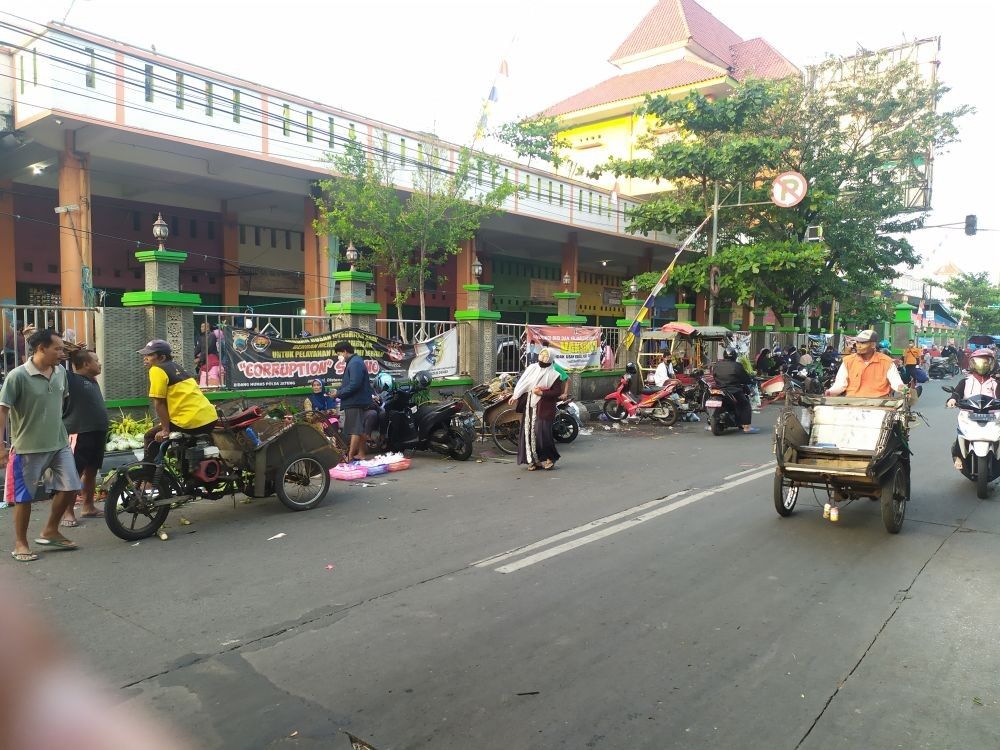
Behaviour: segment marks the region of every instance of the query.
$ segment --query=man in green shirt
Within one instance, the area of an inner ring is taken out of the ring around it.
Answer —
[[[66,370],[59,366],[64,354],[63,339],[50,328],[33,333],[28,342],[31,358],[8,374],[0,391],[0,430],[9,435],[13,450],[15,548],[11,554],[17,561],[26,562],[38,559],[28,546],[27,535],[31,505],[43,475],[49,475],[46,482],[55,492],[48,519],[35,543],[39,547],[54,550],[75,550],[77,546],[59,532],[59,521],[74,501],[81,485],[62,418],[64,401],[68,393]],[[9,457],[9,448],[5,442],[0,448],[0,466],[5,466]]]

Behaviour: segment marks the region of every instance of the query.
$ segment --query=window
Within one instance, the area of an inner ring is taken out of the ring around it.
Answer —
[[[131,211],[132,221],[132,225],[133,231],[137,232],[141,230],[141,215],[139,211]]]
[[[23,269],[28,272],[29,272],[33,271],[33,263],[31,262],[24,262],[23,265]]]
[[[234,89],[232,102],[233,104],[233,120],[235,123],[239,123],[241,118],[240,106],[241,100],[241,92]]]
[[[583,208],[583,191],[578,191],[577,195],[578,201],[578,211],[582,212]]]
[[[95,88],[96,84],[96,60],[94,48],[87,47],[85,50],[88,56],[87,70],[86,75],[86,86],[89,88]]]
[[[335,121],[333,117],[328,117],[328,144],[331,148],[335,146],[335,137],[334,133],[335,129]]]
[[[176,72],[176,109],[184,109],[184,99],[185,95],[184,84],[184,74],[180,72]]]
[[[284,103],[282,111],[282,132],[284,136],[290,136],[290,106]]]
[[[211,286],[216,284],[216,277],[213,275],[208,275],[208,282]]]
[[[306,111],[306,140],[311,143],[313,140],[313,128],[314,130],[313,111]]]
[[[300,241],[299,242],[299,248],[300,252],[304,252],[304,236],[305,236],[304,232],[302,233],[298,233]]]
[[[121,270],[116,268],[113,272],[114,279],[115,278],[121,278]]]
[[[603,197],[602,195],[598,195],[598,216],[603,215]]]
[[[271,248],[274,249],[277,247],[277,230],[273,228],[270,231],[270,240]]]
[[[348,136],[350,141],[357,141],[357,136],[355,126],[353,123],[349,125],[349,131]]]
[[[542,181],[539,176],[536,180],[536,197],[540,202],[542,199]]]
[[[587,213],[593,213],[593,198],[594,196],[592,191],[588,191],[588,202]]]
[[[552,204],[553,200],[553,185],[552,181],[548,181],[547,188],[547,195],[548,203]]]
[[[206,227],[207,237],[210,241],[215,239],[215,226],[214,221],[209,221]]]
[[[213,86],[212,82],[205,81],[205,114],[210,117],[213,115],[214,109],[214,101]]]
[[[400,155],[401,165],[406,165],[406,139],[401,137],[400,142]]]
[[[561,208],[564,204],[564,185],[560,183],[559,188],[559,205]]]
[[[189,235],[191,239],[197,238],[197,220],[191,219],[189,222]]]
[[[179,228],[179,218],[173,215],[170,219],[170,234],[175,237],[180,237]]]
[[[261,242],[261,234],[260,227],[254,226],[254,242],[255,246],[260,246]]]
[[[246,239],[246,225],[240,223],[239,228],[239,240],[240,244],[246,244],[247,240]]]
[[[382,154],[382,158],[383,162],[387,162],[389,157],[389,136],[387,132],[383,131],[381,134]]]
[[[154,102],[153,70],[153,66],[148,64],[144,68],[144,82],[145,102]]]

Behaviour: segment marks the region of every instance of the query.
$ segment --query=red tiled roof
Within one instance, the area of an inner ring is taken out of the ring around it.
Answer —
[[[549,107],[541,116],[552,117],[599,105],[632,98],[668,89],[718,78],[727,74],[711,67],[686,60],[678,60],[649,68],[613,77]]]
[[[755,78],[778,79],[799,75],[801,71],[783,56],[771,45],[762,38],[755,38],[732,46],[732,58],[733,76],[740,81],[749,75]]]
[[[694,0],[661,0],[649,12],[612,55],[609,61],[614,64],[619,60],[644,52],[679,43],[685,43],[691,39],[727,64],[731,61],[730,48],[744,40]]]

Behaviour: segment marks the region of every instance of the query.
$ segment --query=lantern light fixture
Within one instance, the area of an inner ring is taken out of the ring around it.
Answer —
[[[161,213],[158,213],[157,220],[153,223],[152,231],[154,238],[158,243],[158,251],[165,251],[164,243],[169,235],[169,226],[163,219]]]

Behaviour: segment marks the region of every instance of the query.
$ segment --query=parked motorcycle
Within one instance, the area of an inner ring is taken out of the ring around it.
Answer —
[[[962,473],[966,478],[976,483],[977,497],[984,500],[988,494],[988,485],[1000,477],[1000,398],[983,395],[974,395],[958,401],[957,440],[963,464]],[[954,395],[954,389],[942,385],[942,390]]]
[[[579,415],[579,408],[572,398],[557,402],[557,411],[552,428],[553,437],[556,442],[567,444],[573,442],[579,434],[581,423]]]
[[[956,360],[952,357],[932,357],[931,363],[928,370],[928,376],[932,379],[942,379],[957,376],[961,371]]]
[[[428,389],[432,379],[429,372],[423,371],[416,374],[410,384],[394,385],[384,396],[384,404],[379,417],[379,429],[376,439],[378,451],[401,452],[405,450],[429,450],[446,455],[457,460],[467,460],[472,454],[475,436],[474,417],[463,400],[451,399],[442,403],[414,403],[418,394]]]
[[[680,381],[672,380],[667,382],[662,388],[644,389],[638,398],[631,393],[631,381],[637,371],[634,363],[628,363],[617,389],[604,397],[604,414],[613,421],[621,421],[628,418],[651,419],[668,426],[674,425],[679,420],[679,409],[671,397]]]

